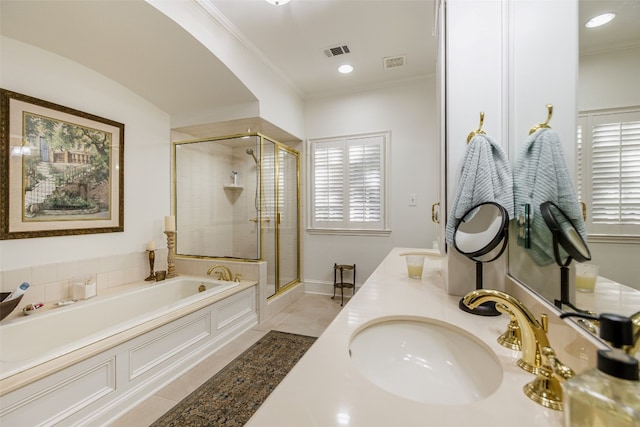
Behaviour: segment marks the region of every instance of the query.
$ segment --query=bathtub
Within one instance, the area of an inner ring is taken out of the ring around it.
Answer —
[[[100,422],[98,414],[126,410],[123,401],[136,402],[147,396],[152,383],[164,384],[179,374],[168,372],[174,368],[183,371],[208,355],[240,333],[257,323],[255,282],[230,282],[198,277],[180,277],[159,282],[139,284],[127,292],[98,297],[66,306],[53,308],[0,323],[0,423],[10,425],[17,421],[26,425],[57,423]],[[84,404],[78,404],[77,396],[95,396]],[[22,415],[44,412],[46,416],[33,419]],[[23,406],[25,401],[35,403],[35,406]]]

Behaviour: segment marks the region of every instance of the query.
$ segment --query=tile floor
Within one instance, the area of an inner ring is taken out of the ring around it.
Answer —
[[[329,295],[309,294],[304,294],[298,301],[290,305],[267,321],[255,326],[219,350],[175,381],[166,386],[111,424],[112,427],[133,427],[149,425],[229,363],[262,337],[270,330],[275,330],[311,336],[319,336],[339,312],[341,308],[339,298],[332,300]]]

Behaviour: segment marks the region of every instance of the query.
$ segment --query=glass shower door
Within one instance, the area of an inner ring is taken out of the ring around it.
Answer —
[[[299,281],[299,172],[299,164],[298,153],[294,150],[263,137],[262,192],[262,214],[263,258],[267,264],[267,284],[270,288],[270,297],[283,290],[289,285]]]
[[[273,297],[277,292],[277,238],[276,221],[277,207],[276,202],[277,194],[276,189],[277,183],[276,152],[277,148],[275,143],[263,137],[262,150],[262,167],[261,171],[262,179],[261,207],[262,245],[262,259],[266,261],[268,294]]]
[[[278,154],[278,164],[279,168],[278,179],[278,213],[277,217],[279,266],[278,275],[278,288],[281,289],[292,283],[296,282],[299,278],[299,232],[298,227],[299,217],[298,158],[297,153],[279,147]]]

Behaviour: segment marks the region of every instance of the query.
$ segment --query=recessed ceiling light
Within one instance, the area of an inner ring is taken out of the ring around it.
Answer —
[[[352,66],[348,64],[344,64],[339,67],[338,70],[340,73],[345,74],[351,73],[354,69],[353,66]]]
[[[278,6],[283,5],[289,2],[291,0],[265,0],[270,4]]]
[[[615,18],[615,13],[609,12],[597,16],[589,20],[585,25],[585,27],[590,28],[594,28],[605,24],[611,21]]]

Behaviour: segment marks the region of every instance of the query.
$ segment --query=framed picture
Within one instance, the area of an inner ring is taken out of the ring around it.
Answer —
[[[0,239],[15,239],[114,232],[122,232],[124,228],[124,124],[0,88]]]

